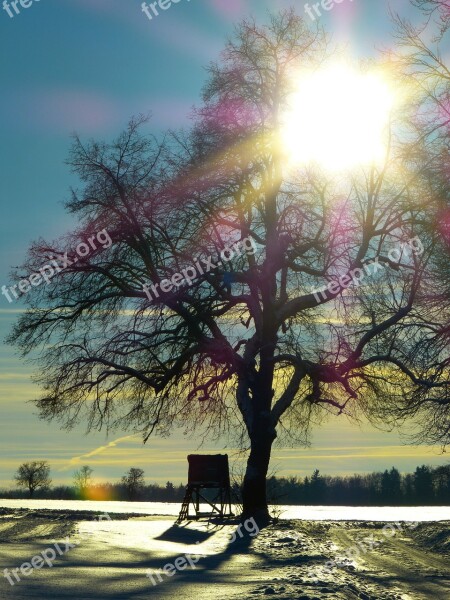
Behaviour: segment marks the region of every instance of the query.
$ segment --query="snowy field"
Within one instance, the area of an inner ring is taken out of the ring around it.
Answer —
[[[450,507],[417,508],[285,507],[281,520],[260,531],[249,522],[239,532],[237,520],[219,523],[203,521],[175,524],[179,504],[107,502],[27,501],[0,501],[0,600],[67,600],[193,600],[265,600],[269,595],[281,600],[450,600]],[[99,522],[98,515],[104,513],[109,516]]]
[[[450,506],[436,507],[356,507],[334,506],[276,506],[275,511],[281,519],[302,519],[316,521],[348,521],[348,520],[385,522],[390,521],[419,521],[424,522],[450,520]],[[69,501],[61,500],[6,500],[0,499],[0,507],[7,508],[23,508],[37,510],[91,511],[96,512],[118,514],[135,514],[159,516],[177,516],[180,509],[180,503],[126,502]],[[206,506],[201,509],[206,510]]]

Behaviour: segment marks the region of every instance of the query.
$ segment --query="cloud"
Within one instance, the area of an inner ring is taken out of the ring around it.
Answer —
[[[9,373],[0,373],[0,381],[16,380],[20,379],[29,381],[30,375],[31,374],[25,373],[16,373],[13,372]]]
[[[108,443],[107,445],[101,446],[86,454],[71,458],[68,466],[60,470],[67,470],[71,466],[78,465],[90,458],[104,453],[111,449],[116,447],[118,444],[127,440],[138,440],[138,435],[129,435],[117,439]]]
[[[66,89],[62,88],[34,93],[34,98],[30,98],[34,107],[34,123],[39,122],[44,128],[59,131],[75,131],[90,133],[107,130],[112,127],[116,127],[121,121],[121,110],[117,103],[109,97],[98,92],[80,89]]]
[[[225,16],[230,20],[235,20],[241,18],[248,12],[248,8],[246,5],[246,0],[210,0],[212,8],[221,16]]]
[[[74,131],[82,135],[101,135],[121,130],[133,114],[151,114],[150,128],[174,128],[187,125],[192,112],[193,98],[151,97],[144,95],[137,95],[124,98],[105,94],[93,89],[60,87],[47,90],[36,88],[8,90],[0,99],[0,126],[7,128],[12,124],[28,132],[47,135],[58,134],[68,136]],[[25,312],[26,309],[5,309],[0,312]]]
[[[68,87],[54,87],[49,89],[31,88],[10,89],[3,95],[0,101],[0,114],[2,127],[8,128],[12,123],[17,130],[18,125],[23,130],[43,134],[62,134],[67,135],[75,131],[81,134],[89,134],[102,133],[116,128],[123,123],[123,108],[118,101],[98,91],[80,88]]]

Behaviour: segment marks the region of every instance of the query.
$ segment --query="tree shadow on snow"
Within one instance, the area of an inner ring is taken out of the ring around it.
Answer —
[[[203,586],[216,585],[221,582],[229,583],[226,572],[217,573],[234,556],[252,554],[251,544],[253,539],[244,529],[242,537],[236,535],[234,542],[230,539],[225,548],[215,554],[202,557],[199,553],[198,543],[202,543],[221,530],[226,523],[208,525],[208,529],[204,530],[173,524],[154,540],[184,545],[185,548],[181,554],[178,549],[163,553],[154,549],[124,548],[105,544],[104,550],[101,554],[98,548],[86,547],[84,553],[78,556],[71,552],[65,555],[50,569],[43,569],[26,578],[19,584],[9,589],[5,600],[21,600],[49,598],[85,600],[146,600],[150,597],[162,600],[188,596],[188,586],[195,585],[197,591],[199,583]],[[173,564],[178,557],[186,557],[187,553],[199,559],[191,567],[187,562],[183,570],[176,570],[173,576],[168,576],[162,569],[169,563]],[[147,577],[148,572],[152,572],[153,580]],[[159,577],[154,575],[157,572],[161,573]]]

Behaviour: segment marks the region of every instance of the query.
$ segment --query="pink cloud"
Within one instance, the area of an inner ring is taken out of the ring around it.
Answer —
[[[121,3],[113,0],[77,0],[77,6],[82,8],[91,12],[96,12],[102,14],[108,13],[109,14],[111,13],[111,9],[120,9]]]
[[[31,89],[22,88],[8,90],[0,99],[0,125],[5,131],[11,127],[15,130],[37,133],[41,135],[68,135],[74,131],[82,135],[94,136],[120,132],[132,115],[143,114],[151,114],[150,128],[159,130],[189,126],[195,99],[187,97],[151,97],[147,95],[125,98],[110,96],[94,90],[69,88]]]
[[[242,0],[210,0],[213,8],[223,16],[229,17],[231,19],[238,17],[242,17],[247,11],[246,3]]]
[[[114,101],[99,93],[90,91],[71,89],[55,89],[35,92],[32,96],[28,96],[27,101],[33,108],[28,113],[28,121],[44,129],[58,132],[75,131],[82,133],[93,133],[106,130],[111,127],[115,127],[120,122],[122,117],[120,108]]]
[[[147,98],[133,101],[129,111],[130,115],[141,113],[145,114],[150,113],[151,115],[150,128],[153,125],[158,128],[168,128],[175,129],[184,126],[189,126],[190,122],[189,118],[192,112],[192,102],[188,100],[169,98],[157,98],[155,99]]]
[[[74,131],[93,134],[104,132],[110,128],[115,128],[131,115],[124,115],[122,106],[119,102],[95,91],[79,89],[63,88],[38,89],[22,87],[6,90],[0,99],[0,126],[6,130],[10,129],[37,133],[42,135],[51,134],[61,134],[66,135]]]

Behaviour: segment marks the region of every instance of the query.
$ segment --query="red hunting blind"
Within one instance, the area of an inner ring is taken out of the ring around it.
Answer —
[[[192,518],[197,519],[203,517],[212,517],[215,513],[222,517],[227,516],[233,516],[231,509],[231,492],[229,470],[228,455],[188,455],[189,468],[188,473],[188,482],[181,510],[178,518],[178,522],[191,518],[188,513],[191,502],[194,508],[195,514]],[[200,512],[200,503],[206,504],[212,508],[209,512]]]

